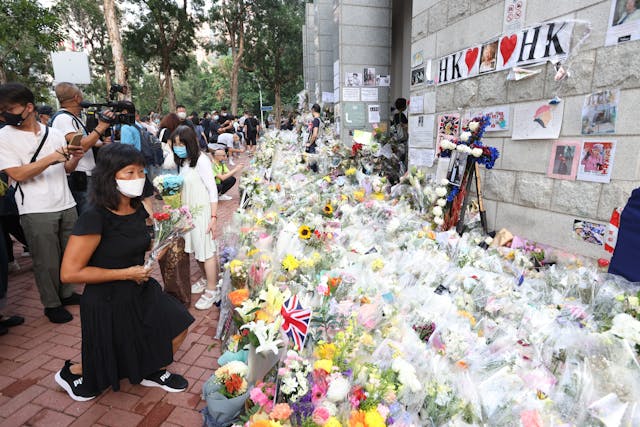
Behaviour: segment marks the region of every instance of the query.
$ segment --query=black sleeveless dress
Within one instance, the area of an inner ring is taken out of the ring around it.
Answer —
[[[156,280],[151,278],[146,283],[137,284],[133,281],[117,281],[86,285],[80,304],[82,343],[83,382],[89,390],[100,392],[110,386],[115,391],[119,390],[119,379],[128,378],[132,384],[140,383],[142,379],[173,362],[172,340],[189,326],[194,320],[185,307],[174,298],[164,293]],[[144,264],[145,253],[150,244],[150,237],[146,228],[145,221],[148,215],[142,207],[130,215],[118,215],[104,208],[92,207],[80,216],[73,230],[72,235],[101,235],[101,240],[87,265],[108,269],[118,269]]]

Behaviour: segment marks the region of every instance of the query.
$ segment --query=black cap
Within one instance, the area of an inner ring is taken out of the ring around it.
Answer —
[[[54,112],[52,107],[48,105],[40,105],[42,106],[38,106],[37,109],[38,114],[43,114],[51,116],[53,113]]]

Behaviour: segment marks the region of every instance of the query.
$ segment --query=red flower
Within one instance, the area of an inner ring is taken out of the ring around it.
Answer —
[[[227,392],[231,394],[234,394],[241,389],[243,382],[243,381],[242,377],[237,374],[232,374],[229,378],[225,380],[225,387]]]
[[[352,156],[354,156],[362,149],[363,145],[359,143],[353,143],[352,148]]]
[[[153,218],[157,220],[158,221],[165,221],[170,219],[171,217],[172,216],[168,213],[166,212],[157,212],[153,214]]]

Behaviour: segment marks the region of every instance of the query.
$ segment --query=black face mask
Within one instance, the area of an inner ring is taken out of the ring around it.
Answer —
[[[16,126],[21,126],[25,119],[22,116],[27,107],[25,105],[25,107],[21,113],[17,114],[10,113],[6,111],[2,113],[2,115],[4,119],[5,125]]]

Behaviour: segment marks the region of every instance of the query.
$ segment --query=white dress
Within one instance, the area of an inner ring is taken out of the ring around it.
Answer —
[[[211,216],[211,202],[217,202],[217,190],[210,159],[205,154],[201,154],[195,167],[188,167],[188,158],[181,169],[180,173],[184,180],[181,195],[182,203],[190,208],[194,212],[193,219],[195,228],[185,235],[185,252],[194,254],[196,260],[203,262],[216,254],[216,244],[210,233],[206,232]]]

